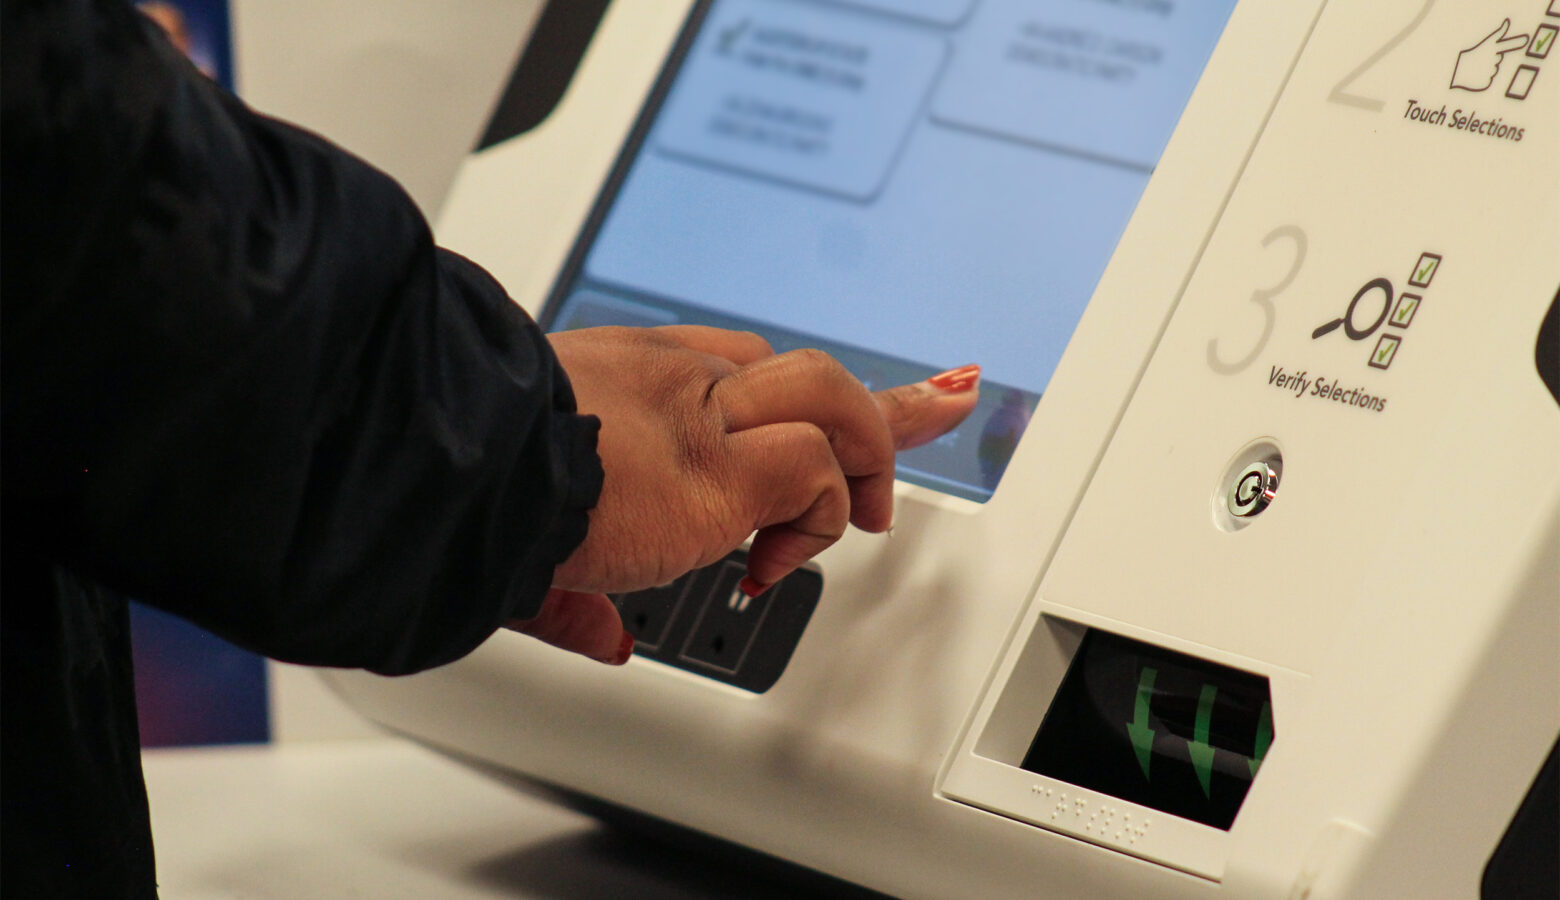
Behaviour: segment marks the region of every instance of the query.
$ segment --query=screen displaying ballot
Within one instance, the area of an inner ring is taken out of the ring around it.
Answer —
[[[1234,0],[717,0],[698,7],[542,316],[549,328],[693,323],[757,331],[781,351],[806,346],[826,349],[875,390],[969,363],[983,366],[980,405],[962,427],[925,447],[900,455],[900,478],[979,502],[991,497],[1234,6]]]

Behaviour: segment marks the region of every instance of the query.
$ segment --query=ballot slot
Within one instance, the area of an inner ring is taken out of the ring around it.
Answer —
[[[1278,732],[1275,699],[1295,698],[1302,676],[1055,606],[1037,618],[987,710],[977,719],[973,751],[953,759],[940,785],[943,795],[998,814],[1214,880],[1223,878],[1231,829],[1276,740]]]
[[[1185,819],[1227,830],[1233,821],[1275,737],[1271,697],[1267,678],[1096,629],[1089,629],[1019,767]]]

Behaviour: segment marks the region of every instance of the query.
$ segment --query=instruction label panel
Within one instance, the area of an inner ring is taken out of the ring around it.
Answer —
[[[1182,112],[1178,98],[1188,96],[1234,5],[1230,0],[1201,0],[1195,3],[1148,0],[1108,4],[1083,0],[1041,4],[1016,0],[987,0],[976,11],[967,36],[934,98],[933,117],[939,123],[1052,147],[1145,169],[1152,169]]]
[[[935,32],[827,7],[806,8],[757,0],[723,3],[691,49],[684,73],[667,102],[653,139],[658,150],[672,155],[861,200],[869,199],[880,186],[947,54],[946,40]]]

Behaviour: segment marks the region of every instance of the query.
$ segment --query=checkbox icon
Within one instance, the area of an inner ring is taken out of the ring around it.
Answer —
[[[1409,279],[1409,284],[1415,287],[1424,288],[1428,287],[1436,273],[1442,260],[1442,256],[1438,254],[1423,252],[1416,264]]]
[[[1505,95],[1508,99],[1525,100],[1532,88],[1539,70],[1536,66],[1522,65],[1517,70]]]
[[[1527,48],[1525,55],[1530,58],[1545,59],[1556,42],[1557,34],[1560,34],[1560,26],[1544,24],[1536,30],[1532,39]]]
[[[1560,0],[1551,0],[1548,8],[1546,14],[1548,16],[1560,17]]]
[[[1390,325],[1401,328],[1408,328],[1412,321],[1421,303],[1422,296],[1406,293],[1401,296],[1393,313],[1389,320]]]
[[[1402,340],[1400,336],[1389,334],[1383,334],[1379,340],[1370,358],[1369,366],[1385,370],[1389,367],[1400,347]]]

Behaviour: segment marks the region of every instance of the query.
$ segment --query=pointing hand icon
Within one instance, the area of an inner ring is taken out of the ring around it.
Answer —
[[[1475,46],[1460,51],[1450,87],[1475,92],[1486,91],[1495,81],[1505,54],[1526,47],[1530,35],[1507,36],[1512,21],[1508,18]]]

